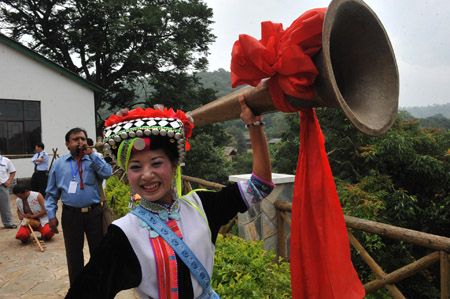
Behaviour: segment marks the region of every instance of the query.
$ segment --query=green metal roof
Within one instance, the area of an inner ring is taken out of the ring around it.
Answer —
[[[26,47],[20,43],[0,33],[0,42],[4,43],[13,48],[43,64],[49,67],[55,71],[71,79],[96,92],[104,92],[105,90],[101,87],[79,76],[66,68],[62,67],[41,55],[34,51]]]

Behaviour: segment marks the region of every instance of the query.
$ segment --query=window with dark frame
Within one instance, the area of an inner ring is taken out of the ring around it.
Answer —
[[[5,155],[26,154],[33,154],[35,150],[35,145],[39,142],[41,142],[41,120],[40,101],[35,101],[13,100],[0,99],[0,149]]]

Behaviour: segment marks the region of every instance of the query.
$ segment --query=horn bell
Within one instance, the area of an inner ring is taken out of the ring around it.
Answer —
[[[322,50],[316,57],[316,65],[320,73],[315,83],[316,95],[319,106],[340,107],[355,127],[362,132],[371,136],[377,136],[385,133],[394,123],[398,111],[399,81],[398,68],[393,50],[387,34],[382,24],[376,15],[362,0],[341,0],[332,1],[327,10],[324,24],[322,40]],[[290,104],[295,105],[291,99]]]
[[[286,95],[287,99],[291,105],[298,109],[317,107],[340,107],[354,126],[363,133],[372,136],[377,136],[385,133],[394,123],[398,109],[399,85],[399,76],[394,53],[390,41],[382,24],[373,11],[362,0],[333,0],[328,7],[324,21],[322,37],[322,50],[313,58],[319,74],[315,82],[315,98],[311,100],[301,99]],[[274,105],[268,89],[267,78],[256,87],[247,86],[221,98],[189,112],[197,126],[239,118],[240,112],[240,106],[238,100],[239,95],[244,95],[249,106],[255,113],[263,114],[273,112],[277,110]]]

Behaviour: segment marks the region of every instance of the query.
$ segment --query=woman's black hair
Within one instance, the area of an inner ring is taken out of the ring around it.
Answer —
[[[162,149],[169,158],[172,163],[174,163],[179,160],[179,154],[176,140],[167,136],[155,135],[157,136],[151,136],[150,139],[150,148],[151,150],[155,150]]]

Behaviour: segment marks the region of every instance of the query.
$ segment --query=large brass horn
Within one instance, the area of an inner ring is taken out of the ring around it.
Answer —
[[[384,28],[375,13],[362,0],[332,0],[328,8],[325,17],[323,28],[322,49],[314,58],[315,64],[319,72],[315,85],[316,97],[312,100],[301,99],[287,96],[289,103],[297,108],[322,107],[340,107],[354,126],[363,133],[372,136],[377,136],[385,133],[392,125],[395,120],[398,108],[399,80],[397,65],[392,47]],[[204,125],[239,118],[240,112],[238,96],[242,94],[246,97],[247,104],[257,113],[263,114],[276,111],[269,92],[267,81],[262,81],[260,85],[256,87],[247,86],[221,98],[190,112],[196,125]]]

